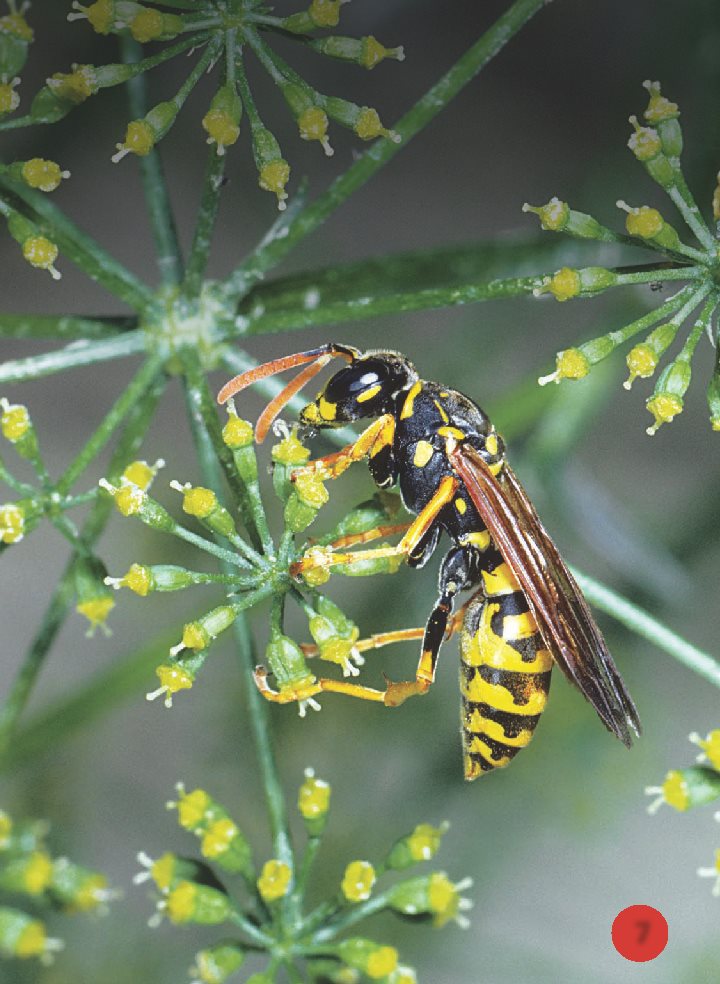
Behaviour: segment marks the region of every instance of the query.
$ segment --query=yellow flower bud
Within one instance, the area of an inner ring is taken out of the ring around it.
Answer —
[[[264,864],[262,871],[257,881],[258,891],[265,902],[274,902],[288,894],[292,877],[292,871],[286,863],[272,858]]]
[[[22,178],[31,187],[48,193],[56,189],[60,184],[62,179],[71,176],[68,170],[62,171],[56,162],[39,158],[34,158],[24,162],[22,169]]]
[[[376,873],[373,865],[366,861],[357,860],[349,863],[346,868],[341,886],[342,893],[348,901],[353,902],[365,901],[370,897],[376,878]]]
[[[58,255],[58,246],[44,236],[38,235],[29,237],[22,245],[23,256],[29,264],[39,269],[48,270],[53,278],[58,281],[62,275],[53,265]]]

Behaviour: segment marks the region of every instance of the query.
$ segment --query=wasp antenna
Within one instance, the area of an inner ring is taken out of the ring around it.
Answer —
[[[255,429],[255,439],[258,444],[262,443],[276,418],[292,398],[316,375],[324,368],[332,358],[332,355],[323,355],[312,364],[305,368],[269,402],[258,418]]]
[[[237,393],[256,382],[294,367],[315,360],[324,356],[342,358],[349,362],[353,362],[361,354],[359,350],[352,347],[334,343],[328,343],[315,349],[276,359],[247,370],[227,382],[218,393],[217,402],[221,405]]]

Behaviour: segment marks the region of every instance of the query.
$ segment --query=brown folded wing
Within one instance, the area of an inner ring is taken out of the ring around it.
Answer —
[[[634,735],[640,735],[640,724],[635,706],[622,680],[581,591],[540,520],[530,500],[511,469],[506,464],[496,478],[478,451],[463,442],[451,454],[451,460],[497,547],[521,585],[545,642],[563,672],[591,703],[607,728],[629,747]]]

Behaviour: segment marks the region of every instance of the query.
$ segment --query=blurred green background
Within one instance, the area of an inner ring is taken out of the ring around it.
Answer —
[[[644,736],[630,753],[604,731],[591,708],[556,673],[549,706],[532,744],[507,771],[464,785],[458,733],[456,644],[446,645],[432,694],[395,711],[339,698],[324,698],[322,713],[300,720],[292,707],[271,709],[281,774],[291,802],[308,764],[333,784],[333,812],[317,870],[317,897],[333,892],[348,859],[381,857],[391,842],[421,821],[452,821],[437,863],[456,879],[474,877],[472,930],[419,928],[383,917],[362,930],[396,946],[426,984],[709,983],[720,979],[720,904],[694,870],[711,864],[720,835],[711,810],[647,817],[643,787],[695,758],[686,734],[720,726],[718,691],[664,654],[601,617],[609,643],[644,721]],[[556,0],[533,21],[433,124],[288,260],[284,273],[396,251],[535,235],[536,224],[520,207],[558,195],[616,229],[622,226],[615,199],[657,206],[679,228],[679,218],[626,148],[628,115],[645,107],[644,79],[661,79],[664,93],[682,105],[687,180],[707,211],[720,164],[720,10],[715,0],[582,3]],[[620,589],[702,648],[718,652],[717,436],[709,428],[703,394],[714,354],[703,339],[685,413],[651,440],[645,436],[647,385],[624,392],[622,356],[579,385],[554,390],[541,408],[523,384],[550,369],[555,350],[623,325],[656,302],[645,287],[589,301],[516,300],[366,322],[354,327],[251,339],[247,349],[260,360],[334,339],[365,347],[392,345],[413,359],[424,376],[460,388],[508,426],[511,460],[569,561]],[[54,850],[105,871],[126,893],[106,920],[58,919],[51,928],[67,940],[67,950],[49,971],[0,963],[0,981],[16,984],[174,984],[185,979],[195,949],[218,934],[145,925],[153,903],[131,883],[137,851],[194,850],[164,806],[177,780],[206,787],[239,819],[262,857],[271,850],[238,669],[228,643],[217,643],[192,695],[180,696],[171,712],[144,700],[152,675],[119,708],[3,777],[2,803],[11,813],[51,819]],[[370,75],[319,58],[288,56],[320,90],[377,106],[387,123],[398,117],[508,5],[506,0],[451,2],[387,0],[343,9],[343,30],[407,46],[404,64],[386,63]],[[135,271],[148,275],[153,261],[135,161],[108,161],[128,117],[119,92],[90,101],[60,126],[11,135],[6,158],[49,155],[73,172],[55,200]],[[165,629],[171,634],[213,603],[209,593],[139,599],[124,592],[111,618],[113,637],[87,640],[80,617],[69,620],[41,678],[27,720]],[[29,404],[50,465],[60,470],[130,378],[126,363],[59,376],[7,392]],[[11,680],[66,558],[66,544],[50,530],[5,553],[0,573],[3,603],[2,674]],[[329,594],[369,633],[424,622],[434,594],[438,557],[423,571],[365,580],[334,579]],[[24,264],[9,236],[1,238],[0,294],[8,311],[108,313],[121,309],[64,261],[59,285]],[[249,148],[234,148],[211,270],[223,274],[255,243],[274,216],[270,196],[257,190]],[[62,20],[69,4],[37,2],[30,16],[39,38],[21,89],[26,97],[52,72],[77,63],[116,60],[113,42]],[[162,147],[183,240],[190,237],[205,155],[200,121],[211,92],[197,90]],[[350,163],[358,147],[345,133],[333,132],[334,159],[297,140],[277,92],[256,73],[257,97],[297,174],[308,173],[314,195]],[[178,385],[169,388],[143,456],[168,461],[155,492],[176,508],[167,480],[199,481]],[[610,945],[610,925],[619,910],[637,902],[662,909],[671,928],[668,949],[651,964],[628,964]],[[112,574],[123,573],[131,561],[197,564],[191,551],[119,518],[111,523],[100,550]],[[550,271],[564,262],[593,263],[599,252],[547,237],[538,260],[492,274]],[[406,675],[415,665],[414,645],[381,650],[367,661],[366,682]],[[359,465],[337,483],[328,517],[371,493],[367,470]],[[153,78],[157,100],[176,90],[183,60]],[[44,350],[44,344],[3,342],[6,358]],[[562,448],[558,434],[568,422],[581,422],[575,440]],[[242,415],[255,417],[262,400],[250,393],[242,399]],[[254,616],[259,650],[264,646],[266,611]],[[642,254],[605,254],[608,262],[643,262]]]

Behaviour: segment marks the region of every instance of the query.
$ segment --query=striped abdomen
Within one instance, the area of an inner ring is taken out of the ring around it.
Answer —
[[[553,660],[543,641],[534,618],[529,610],[526,598],[511,570],[491,547],[492,559],[498,561],[492,570],[482,571],[483,589],[468,604],[461,635],[462,734],[465,778],[471,780],[490,770],[507,766],[520,749],[529,743],[547,701]]]

